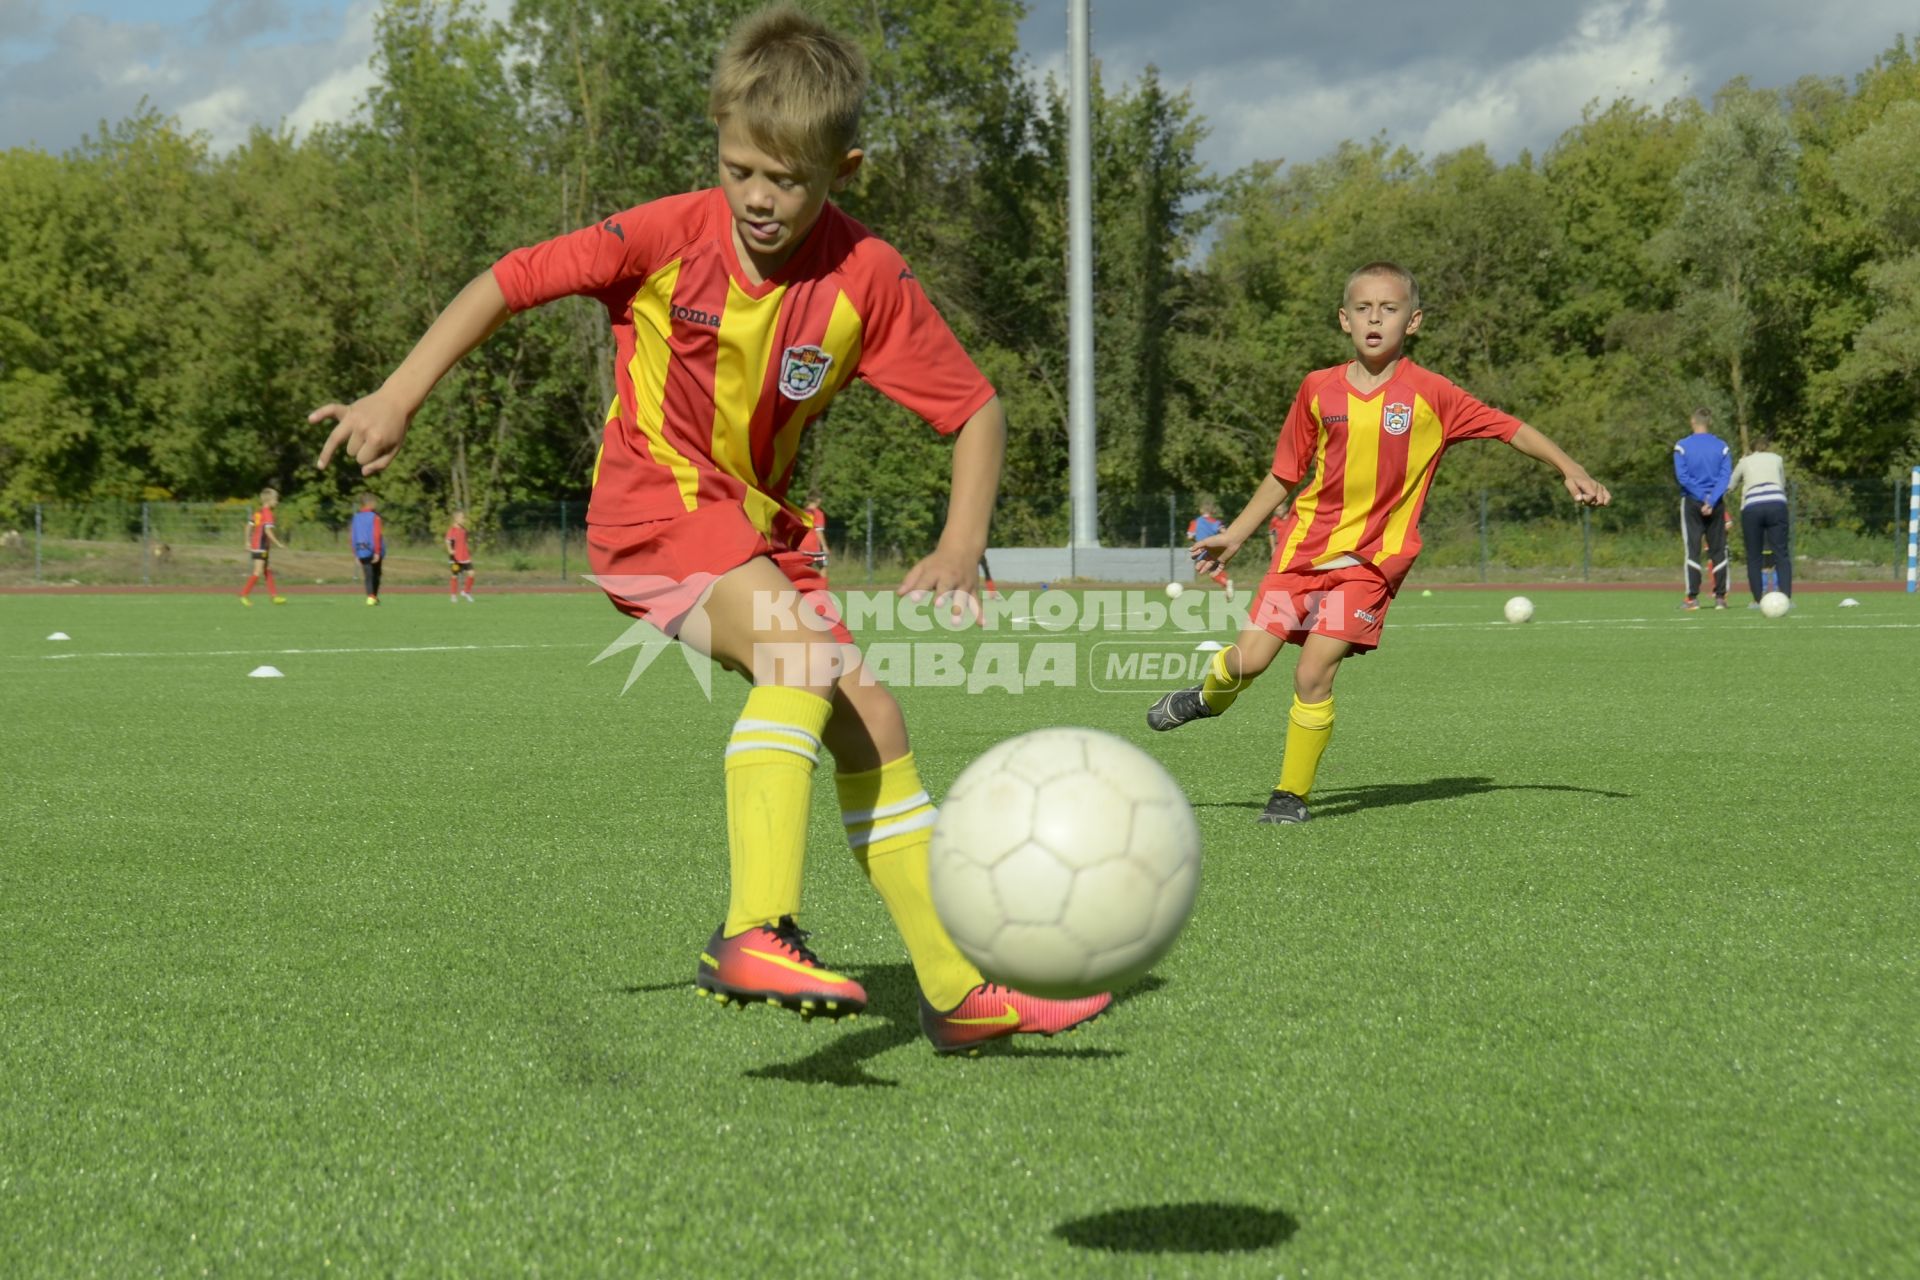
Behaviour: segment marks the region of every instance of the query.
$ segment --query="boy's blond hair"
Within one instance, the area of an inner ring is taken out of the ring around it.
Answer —
[[[1343,290],[1343,305],[1350,296],[1355,282],[1370,276],[1384,276],[1396,279],[1403,283],[1407,290],[1410,308],[1420,310],[1420,296],[1418,286],[1411,272],[1394,262],[1386,260],[1376,260],[1358,268],[1351,273]]]
[[[280,496],[277,489],[269,486],[262,489],[259,496],[260,505],[266,506],[275,504]]]
[[[814,174],[834,170],[857,143],[860,112],[867,79],[867,63],[858,47],[816,19],[788,4],[776,4],[747,17],[737,26],[716,61],[710,89],[709,114],[717,125],[736,119],[754,145],[771,156]]]

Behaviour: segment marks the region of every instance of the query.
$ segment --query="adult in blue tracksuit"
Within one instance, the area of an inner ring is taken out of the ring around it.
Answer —
[[[1686,581],[1685,609],[1695,610],[1703,576],[1703,565],[1697,558],[1704,538],[1707,546],[1706,567],[1711,572],[1716,608],[1725,608],[1728,583],[1727,522],[1724,501],[1734,466],[1728,444],[1712,432],[1711,411],[1701,407],[1691,414],[1691,433],[1677,442],[1673,449],[1675,474],[1682,491],[1681,507]]]

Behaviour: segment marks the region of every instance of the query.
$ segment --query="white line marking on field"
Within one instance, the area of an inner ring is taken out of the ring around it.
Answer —
[[[1007,621],[1014,624],[1023,624],[1034,623],[1047,630],[1067,630],[1079,625],[1077,620],[1057,623],[1034,615],[1010,617]],[[1123,619],[1153,617],[1150,611],[1130,611],[1119,616]]]
[[[285,656],[289,655],[304,656],[388,653],[467,652],[594,647],[583,643],[559,643],[407,646],[264,649],[255,648],[218,651],[128,651],[42,655],[45,660],[69,660],[81,658],[200,658],[262,655]]]

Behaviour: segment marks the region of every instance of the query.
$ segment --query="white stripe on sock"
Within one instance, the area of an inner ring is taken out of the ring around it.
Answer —
[[[869,810],[843,811],[842,818],[843,824],[849,827],[899,815],[932,803],[926,791],[922,790],[897,803]]]
[[[863,831],[848,830],[847,837],[850,848],[858,849],[880,840],[931,827],[937,819],[937,810],[929,806],[924,811],[891,823],[880,824]]]
[[[756,751],[777,751],[798,755],[817,765],[818,761],[818,753],[796,743],[751,741],[749,742],[730,742],[725,751],[724,756],[729,759],[736,755]]]

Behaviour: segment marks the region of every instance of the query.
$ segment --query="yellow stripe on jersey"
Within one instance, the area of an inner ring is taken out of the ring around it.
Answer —
[[[754,470],[752,455],[752,429],[776,338],[781,311],[789,286],[780,284],[758,299],[747,293],[729,277],[727,298],[721,318],[714,373],[710,456],[722,471],[745,482],[747,489],[746,511],[763,533],[769,529],[755,513],[755,497],[764,483]]]
[[[1408,441],[1405,480],[1383,533],[1380,560],[1403,553],[1418,502],[1418,492],[1444,441],[1444,431],[1437,414],[1425,399],[1416,394],[1412,425]]]
[[[1331,558],[1354,553],[1358,548],[1374,506],[1385,394],[1381,394],[1368,401],[1348,396],[1348,418],[1342,492],[1343,497],[1337,525],[1328,542],[1325,557]]]
[[[595,457],[590,480],[590,489],[597,488],[601,465],[605,449],[604,433],[601,442],[596,449]],[[603,427],[612,422],[618,417],[620,405],[617,392],[603,421]]]
[[[1287,566],[1310,529],[1318,508],[1320,491],[1326,474],[1327,435],[1323,422],[1319,430],[1314,459],[1314,474],[1305,491],[1297,496],[1293,508],[1295,526],[1276,563],[1280,566]],[[1310,402],[1309,409],[1316,422],[1321,421],[1321,401],[1316,395]]]
[[[697,506],[698,473],[693,464],[667,441],[664,432],[666,382],[673,355],[666,336],[671,331],[670,310],[681,264],[677,259],[647,278],[633,299],[634,327],[634,353],[628,369],[635,396],[635,421],[647,442],[654,461],[671,469],[685,509],[691,513]]]
[[[863,321],[856,307],[844,292],[838,293],[821,345],[832,360],[822,385],[811,397],[794,405],[791,415],[775,436],[769,482],[784,475],[797,454],[803,430],[810,421],[827,409],[858,363],[863,333]],[[747,513],[762,532],[770,532],[773,516],[780,508],[780,503],[756,489],[748,495]]]

